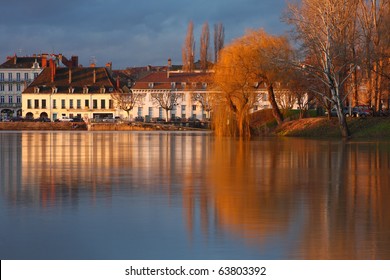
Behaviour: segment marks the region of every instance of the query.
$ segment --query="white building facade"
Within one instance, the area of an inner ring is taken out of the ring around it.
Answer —
[[[0,65],[0,119],[4,119],[11,118],[15,116],[22,115],[22,93],[28,86],[43,70],[41,57],[17,57],[16,55],[12,57],[8,57],[6,62]]]

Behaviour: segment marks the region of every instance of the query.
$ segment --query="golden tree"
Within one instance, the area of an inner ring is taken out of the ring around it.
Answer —
[[[269,35],[262,30],[250,31],[244,36],[236,40],[221,51],[219,60],[215,67],[214,84],[222,97],[218,104],[214,109],[213,121],[216,134],[229,134],[245,137],[250,137],[249,116],[250,111],[258,98],[258,85],[263,84],[267,87],[268,97],[273,110],[274,116],[279,123],[283,122],[283,117],[277,105],[273,88],[276,81],[281,78],[282,71],[275,62],[279,60],[286,59],[290,49],[287,40],[282,37],[278,37]]]

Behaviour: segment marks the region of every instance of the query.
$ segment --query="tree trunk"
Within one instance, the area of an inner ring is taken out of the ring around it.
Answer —
[[[274,116],[278,124],[279,125],[283,123],[283,116],[278,106],[276,101],[274,92],[273,88],[272,83],[270,83],[267,88],[268,94],[268,100],[270,103],[272,107],[273,116]]]

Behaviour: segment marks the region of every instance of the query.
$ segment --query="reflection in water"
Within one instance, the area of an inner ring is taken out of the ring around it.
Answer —
[[[41,257],[24,251],[18,255],[12,254],[10,244],[22,242],[12,238],[12,227],[34,232],[23,218],[27,216],[34,221],[34,227],[48,227],[42,219],[55,213],[58,224],[68,221],[66,229],[70,235],[70,247],[75,247],[65,258],[220,258],[339,259],[390,259],[390,207],[388,201],[390,197],[390,143],[370,142],[347,142],[295,139],[256,139],[249,142],[223,138],[215,138],[209,134],[195,133],[90,133],[49,132],[45,133],[0,133],[0,163],[1,223],[5,222],[9,228],[0,237],[0,258]],[[92,239],[85,241],[90,247],[88,252],[75,252],[77,236],[90,232],[86,225],[96,227],[99,222],[104,224],[96,234],[111,242],[115,250],[100,252],[97,248],[104,246]],[[109,228],[117,226],[117,221],[128,221],[139,226],[120,227],[123,235],[111,232]],[[53,249],[45,258],[60,258],[65,257]],[[138,242],[146,251],[135,251]],[[40,235],[48,236],[52,233],[37,230]],[[128,251],[120,253],[119,245]],[[32,236],[25,243],[37,238]]]

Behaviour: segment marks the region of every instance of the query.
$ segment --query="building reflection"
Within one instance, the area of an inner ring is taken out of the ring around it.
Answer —
[[[13,204],[22,204],[45,209],[67,207],[80,207],[80,201],[88,201],[93,204],[103,202],[111,205],[114,196],[155,196],[166,201],[167,207],[177,207],[182,213],[190,243],[200,234],[207,243],[216,236],[244,240],[247,245],[260,251],[271,242],[282,242],[291,258],[314,259],[390,259],[390,221],[389,217],[390,181],[390,151],[387,144],[293,139],[265,139],[251,142],[224,138],[220,139],[204,134],[142,133],[92,133],[46,132],[32,133],[0,134],[1,193]]]

